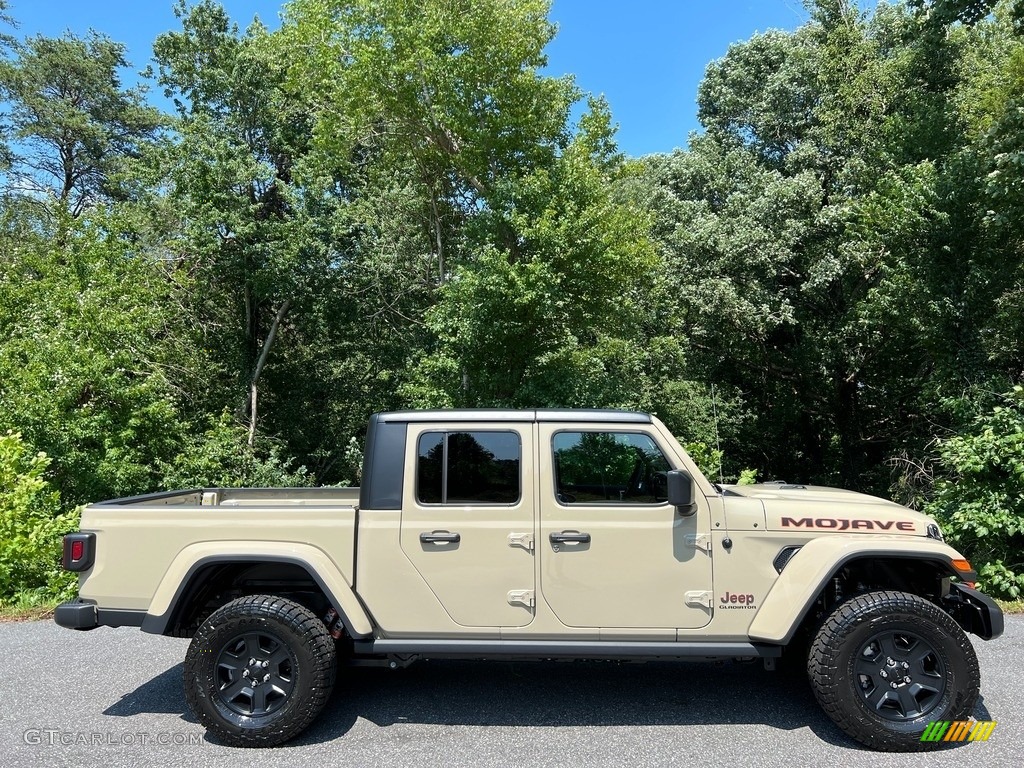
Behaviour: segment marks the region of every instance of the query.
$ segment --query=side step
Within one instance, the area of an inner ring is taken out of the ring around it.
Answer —
[[[380,639],[367,641],[354,641],[354,651],[358,654],[385,655],[414,655],[433,658],[485,658],[522,657],[538,659],[562,658],[581,659],[629,659],[644,658],[708,660],[749,657],[774,658],[781,656],[782,648],[776,645],[741,642],[656,642],[492,640],[427,640]]]

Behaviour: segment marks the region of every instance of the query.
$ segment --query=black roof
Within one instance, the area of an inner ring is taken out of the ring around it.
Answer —
[[[438,410],[402,411],[375,414],[378,421],[388,423],[439,422],[598,422],[606,423],[635,423],[648,424],[653,421],[649,413],[619,410],[589,409],[440,409]]]

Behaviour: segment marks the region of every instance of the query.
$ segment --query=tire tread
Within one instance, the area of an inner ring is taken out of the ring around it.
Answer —
[[[980,680],[980,668],[974,648],[960,626],[942,609],[918,595],[895,591],[876,591],[857,596],[841,604],[825,619],[811,645],[807,668],[809,681],[819,704],[829,717],[847,734],[863,744],[878,750],[909,752],[932,748],[933,744],[920,742],[920,733],[900,732],[884,728],[875,720],[869,717],[862,706],[850,706],[845,695],[851,683],[844,679],[838,658],[850,633],[870,619],[883,615],[899,615],[932,622],[953,639],[966,666],[967,678],[948,711],[936,714],[935,720],[963,720],[972,712],[978,696]]]
[[[243,747],[264,747],[278,745],[302,733],[323,709],[332,691],[336,673],[335,643],[322,621],[306,607],[285,598],[271,595],[250,595],[233,600],[214,612],[198,630],[188,651],[184,668],[185,695],[190,708],[201,724],[228,745]],[[285,721],[276,720],[261,728],[241,729],[224,723],[204,705],[206,697],[202,695],[203,663],[208,662],[209,641],[221,625],[234,620],[262,618],[281,625],[298,636],[313,660],[306,687],[307,694],[301,707],[290,713]]]

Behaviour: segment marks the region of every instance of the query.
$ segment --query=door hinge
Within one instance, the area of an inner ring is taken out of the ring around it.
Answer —
[[[531,552],[534,550],[534,537],[532,533],[510,533],[508,536],[508,545],[511,547],[521,547]]]
[[[686,534],[685,541],[688,546],[692,546],[696,548],[710,553],[712,550],[712,543],[710,535],[706,533],[699,533],[695,534]]]
[[[511,605],[522,605],[529,608],[533,608],[534,604],[534,590],[512,590],[507,593],[507,602]]]
[[[699,605],[706,608],[712,608],[712,593],[709,591],[687,591],[685,594],[685,600],[688,605]]]

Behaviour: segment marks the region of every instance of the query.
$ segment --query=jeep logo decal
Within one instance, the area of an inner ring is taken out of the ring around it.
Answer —
[[[848,530],[888,530],[893,529],[901,531],[911,532],[915,531],[915,524],[909,521],[858,519],[817,518],[805,517],[801,518],[781,517],[781,527],[802,528],[843,531]]]
[[[740,609],[752,609],[756,608],[754,594],[741,594],[733,593],[726,591],[720,598],[721,608]]]

